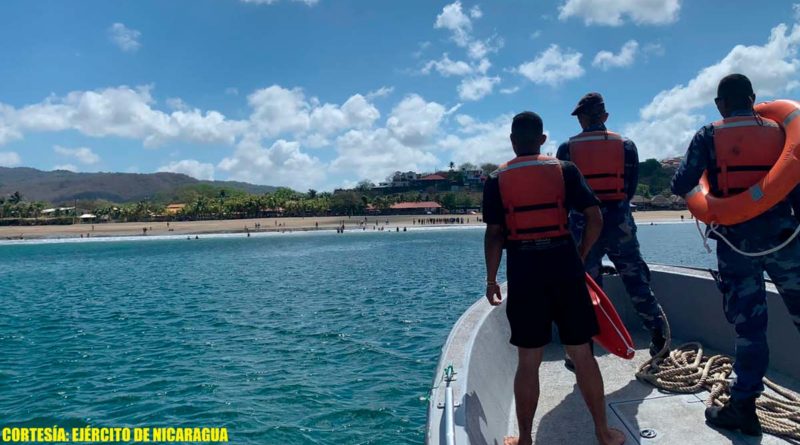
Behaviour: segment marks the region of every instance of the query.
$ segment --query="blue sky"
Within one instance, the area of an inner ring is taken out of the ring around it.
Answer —
[[[603,92],[610,114],[609,127],[636,141],[642,158],[681,155],[696,128],[717,117],[712,101],[719,78],[737,71],[751,76],[759,98],[793,97],[800,82],[798,7],[791,1],[581,0],[436,1],[300,0],[47,1],[5,0],[0,5],[0,165],[70,170],[139,172],[176,171],[198,177],[327,190],[369,179],[378,182],[395,170],[430,171],[465,162],[501,162],[512,156],[508,140],[511,115],[529,109],[542,115],[550,140],[548,151],[580,130],[570,112],[579,98],[588,91]]]

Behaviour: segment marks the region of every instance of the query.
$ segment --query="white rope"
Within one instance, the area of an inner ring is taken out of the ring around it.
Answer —
[[[792,242],[800,233],[800,223],[797,227],[792,235],[784,242],[777,246],[767,250],[759,252],[746,252],[739,249],[735,246],[717,230],[718,224],[713,221],[709,227],[711,232],[715,234],[729,246],[734,251],[744,256],[751,257],[756,257],[765,256],[776,252],[782,249]],[[707,247],[707,240],[706,245]]]
[[[708,240],[708,238],[704,232],[700,227],[699,220],[695,217],[696,226],[701,237],[703,241],[703,244],[708,253],[709,253],[713,252],[709,245]]]

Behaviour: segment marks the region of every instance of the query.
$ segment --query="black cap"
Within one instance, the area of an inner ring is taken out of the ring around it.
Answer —
[[[536,139],[543,134],[543,121],[539,115],[530,111],[526,111],[518,114],[513,118],[511,132],[514,137],[522,141],[528,141]]]
[[[597,114],[605,112],[604,100],[601,94],[596,92],[590,92],[582,97],[573,111],[570,115],[587,114]]]
[[[717,93],[717,98],[728,99],[744,99],[754,95],[754,92],[750,80],[745,76],[741,74],[731,74],[724,77],[719,83]]]

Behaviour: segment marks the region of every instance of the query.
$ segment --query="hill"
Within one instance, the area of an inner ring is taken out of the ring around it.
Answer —
[[[205,185],[222,189],[237,190],[253,194],[262,194],[274,191],[278,187],[258,185],[233,181],[202,181],[183,174],[173,173],[150,173],[146,174],[124,173],[77,173],[63,170],[45,171],[23,167],[12,168],[0,167],[0,196],[8,195],[18,191],[28,201],[45,201],[55,204],[66,203],[76,200],[104,200],[116,203],[123,203],[149,199],[169,200],[187,189]]]

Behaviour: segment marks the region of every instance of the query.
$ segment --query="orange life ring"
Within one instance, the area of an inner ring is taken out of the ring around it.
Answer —
[[[759,115],[776,122],[782,127],[786,135],[784,148],[778,160],[766,175],[757,183],[744,192],[724,198],[716,197],[710,194],[710,188],[706,172],[702,177],[698,186],[686,195],[687,206],[692,214],[699,220],[707,224],[734,225],[753,219],[773,207],[785,198],[800,182],[800,118],[800,103],[788,100],[776,100],[755,105],[755,110]]]

